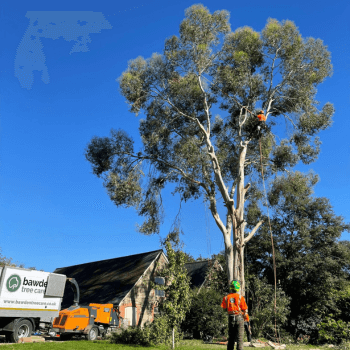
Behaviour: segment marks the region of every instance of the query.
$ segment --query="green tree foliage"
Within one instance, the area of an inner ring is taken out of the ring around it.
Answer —
[[[206,274],[205,283],[205,288],[210,288],[217,292],[222,296],[229,293],[229,289],[227,283],[227,277],[224,252],[221,254],[213,254],[209,262],[209,266],[208,270]]]
[[[350,283],[345,286],[344,287],[344,283],[342,283],[343,288],[341,289],[337,288],[333,291],[332,295],[335,297],[336,301],[336,310],[333,311],[333,316],[346,322],[350,322]],[[349,243],[347,240],[345,243]],[[340,242],[340,244],[341,244],[345,242]],[[348,251],[350,252],[350,248]]]
[[[313,189],[319,178],[312,174],[304,175],[297,172],[278,177],[272,182],[268,197],[272,214],[271,223],[274,239],[277,270],[277,278],[281,287],[291,299],[291,312],[290,319],[298,323],[308,320],[308,324],[314,323],[314,330],[318,320],[331,313],[339,315],[342,311],[338,308],[344,300],[350,300],[344,290],[348,288],[349,258],[350,251],[348,242],[339,241],[342,233],[349,230],[349,225],[344,223],[342,216],[336,216],[331,205],[327,199],[313,196]],[[248,265],[250,273],[260,278],[265,277],[273,285],[273,273],[270,234],[265,226],[251,241],[248,251]],[[248,216],[254,224],[254,216],[260,216],[259,209],[254,203],[248,207]],[[309,328],[305,333],[312,332]]]
[[[219,337],[224,334],[227,329],[228,325],[227,313],[224,313],[220,305],[223,297],[221,293],[211,288],[201,288],[198,294],[196,292],[192,301],[191,307],[186,316],[186,318],[182,325],[183,332],[193,334],[196,339],[201,335],[204,339],[206,337],[204,336]]]
[[[180,255],[179,259],[184,259],[185,264],[186,263],[191,263],[196,261],[192,255],[183,251],[184,243],[181,241],[180,234],[184,234],[180,228],[180,222],[177,217],[174,224],[174,229],[168,234],[165,240],[161,241],[161,245],[162,243],[163,247],[168,240],[171,244],[173,248],[175,255]]]
[[[277,288],[276,309],[276,315],[274,311],[275,297],[274,287],[273,284],[268,284],[265,279],[260,279],[256,277],[251,277],[248,282],[249,298],[248,302],[251,307],[249,313],[251,317],[252,334],[253,338],[257,338],[262,335],[266,336],[268,333],[270,336],[275,336],[275,321],[279,328],[283,327],[287,322],[288,317],[290,313],[290,299],[281,288]]]
[[[343,342],[350,341],[350,323],[342,320],[337,320],[337,321],[330,317],[326,317],[323,322],[318,325],[319,331],[319,342],[322,343],[335,344],[339,345]]]
[[[174,250],[169,235],[164,244],[167,253],[168,263],[159,275],[165,278],[165,286],[158,285],[155,287],[159,290],[165,290],[165,298],[160,305],[160,313],[165,316],[169,329],[172,329],[174,338],[175,331],[178,332],[183,321],[190,307],[192,294],[190,288],[190,279],[184,266],[187,258],[183,252]],[[173,343],[173,349],[174,347],[174,341]]]

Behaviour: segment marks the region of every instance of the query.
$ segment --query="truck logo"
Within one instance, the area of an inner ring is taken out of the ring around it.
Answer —
[[[6,286],[8,291],[10,292],[14,292],[18,290],[21,284],[21,279],[19,275],[13,274],[7,279]]]

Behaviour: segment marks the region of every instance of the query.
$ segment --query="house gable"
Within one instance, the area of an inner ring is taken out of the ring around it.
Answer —
[[[152,287],[152,283],[158,275],[168,263],[168,261],[164,253],[161,251],[157,258],[152,262],[132,288],[120,302],[118,307],[121,317],[125,319],[125,325],[137,325],[142,327],[147,322],[152,322],[155,314],[154,309],[157,307],[161,297],[156,296],[155,291]],[[132,311],[135,316],[134,320],[129,317]],[[126,310],[129,308],[134,308],[131,310]]]
[[[185,264],[185,267],[191,280],[191,289],[198,288],[199,290],[204,286],[206,285],[208,272],[211,268],[218,269],[222,270],[222,266],[220,264],[217,260],[206,260],[204,261],[199,261]]]
[[[64,274],[68,277],[76,279],[79,285],[80,293],[80,304],[85,305],[92,303],[111,303],[117,306],[127,295],[156,258],[162,254],[165,255],[161,249],[155,251],[118,258],[105,260],[67,267],[59,268],[54,271],[56,273]],[[62,308],[69,307],[73,301],[73,291],[66,287],[62,304]]]

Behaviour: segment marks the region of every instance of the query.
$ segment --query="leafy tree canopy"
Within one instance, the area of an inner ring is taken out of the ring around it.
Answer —
[[[312,174],[304,175],[297,172],[275,178],[268,195],[270,208],[273,210],[271,222],[274,237],[277,272],[277,279],[281,287],[291,299],[291,318],[297,319],[299,315],[304,318],[314,315],[322,317],[331,313],[339,313],[339,298],[343,294],[343,299],[349,297],[345,292],[348,288],[348,283],[350,256],[349,242],[339,240],[343,231],[349,231],[350,225],[345,223],[343,218],[335,214],[328,199],[313,196],[313,189],[319,178]],[[252,239],[247,253],[248,261],[247,265],[251,274],[268,278],[269,282],[273,284],[273,276],[270,234],[267,227],[263,227]],[[254,223],[254,216],[262,215],[254,202],[248,206],[247,218]]]
[[[260,33],[247,26],[231,32],[228,11],[217,11],[212,14],[202,5],[194,5],[186,10],[178,35],[166,39],[163,54],[154,53],[150,59],[139,57],[130,61],[128,67],[119,79],[120,90],[130,106],[130,111],[136,114],[142,111],[146,117],[140,121],[139,131],[143,144],[141,149],[135,151],[133,138],[121,130],[112,130],[110,137],[94,137],[86,149],[86,157],[91,162],[94,174],[104,178],[108,194],[117,206],[135,206],[146,219],[139,231],[145,234],[158,233],[161,220],[160,210],[161,205],[160,194],[166,183],[173,183],[182,200],[204,196],[210,200],[212,213],[221,230],[225,230],[216,208],[216,198],[221,194],[226,205],[232,203],[233,191],[226,191],[228,186],[234,187],[240,174],[241,149],[243,144],[247,146],[244,167],[245,175],[259,170],[259,154],[256,130],[257,119],[255,115],[257,109],[264,109],[267,118],[267,126],[270,131],[283,119],[287,124],[289,132],[285,138],[278,139],[273,132],[266,133],[261,139],[265,163],[269,173],[282,170],[301,161],[306,164],[314,161],[320,151],[317,133],[329,127],[334,110],[330,102],[321,107],[315,98],[318,85],[331,75],[330,53],[320,39],[303,38],[293,22],[270,19]],[[215,117],[215,108],[223,112]]]

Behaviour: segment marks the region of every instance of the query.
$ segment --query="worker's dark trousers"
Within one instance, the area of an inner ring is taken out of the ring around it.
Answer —
[[[229,315],[229,338],[227,346],[227,350],[233,350],[234,348],[234,343],[236,343],[236,349],[239,350],[243,350],[243,343],[244,323],[243,318],[244,317],[240,316]],[[242,337],[241,341],[239,341],[239,328],[241,328],[241,332],[240,333]],[[239,345],[242,344],[242,347]]]
[[[244,322],[244,326],[246,333],[248,341],[249,342],[251,342],[251,334],[249,330],[249,322]]]

